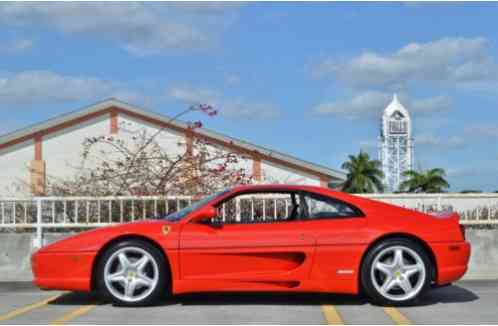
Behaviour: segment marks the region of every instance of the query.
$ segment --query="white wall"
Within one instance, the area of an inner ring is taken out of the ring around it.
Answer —
[[[30,175],[29,164],[34,158],[34,144],[33,139],[25,142],[0,150],[0,196],[10,197],[26,195],[30,188]]]
[[[292,184],[313,185],[320,186],[320,178],[315,176],[309,175],[299,171],[276,165],[267,161],[262,161],[262,173],[264,181],[268,182],[279,183]]]
[[[42,148],[42,156],[46,163],[46,171],[47,179],[52,177],[63,178],[69,177],[75,174],[78,169],[82,165],[83,159],[82,155],[83,151],[83,143],[87,137],[94,137],[108,134],[110,129],[110,115],[103,115],[101,116],[71,127],[43,137]]]
[[[320,177],[314,176],[283,166],[263,160],[261,162],[262,183],[272,183],[295,184],[313,185],[320,186]],[[233,168],[241,168],[246,170],[249,175],[252,174],[253,159],[246,155],[241,155],[237,163],[232,165]],[[217,164],[213,161],[213,165]],[[229,153],[229,150],[225,151]]]
[[[229,168],[236,169],[244,169],[248,175],[252,175],[252,169],[253,159],[246,155],[235,154],[239,157],[237,163],[232,163]],[[217,146],[207,145],[208,151],[221,151],[220,155],[225,155],[231,153],[231,151],[230,150],[220,146]],[[226,160],[222,159],[219,159],[221,160],[214,160],[207,165],[209,166],[216,167],[217,165],[222,163]],[[195,152],[195,147],[194,150]]]
[[[110,115],[106,114],[44,137],[42,146],[43,158],[46,164],[47,179],[54,178],[68,178],[74,175],[81,167],[90,168],[94,166],[104,158],[109,158],[116,157],[117,154],[110,151],[110,147],[103,145],[93,147],[87,159],[83,162],[83,144],[86,138],[91,137],[110,136]],[[145,131],[149,136],[154,135],[159,129],[158,127],[123,114],[118,114],[118,134],[111,136],[124,140],[128,147],[134,144],[133,138],[139,132]],[[160,146],[169,150],[172,156],[185,152],[185,147],[177,144],[186,142],[183,134],[174,132],[169,130],[163,130],[156,139]],[[107,154],[102,154],[100,150],[104,150]]]
[[[152,136],[161,128],[149,123],[121,113],[118,116],[119,136],[130,141],[134,134],[135,133],[145,130],[148,136]],[[184,133],[179,133],[175,131],[167,129],[163,129],[158,135],[156,139],[157,143],[162,147],[171,150],[171,155],[176,155],[185,153],[185,137]],[[183,145],[178,146],[179,142]]]

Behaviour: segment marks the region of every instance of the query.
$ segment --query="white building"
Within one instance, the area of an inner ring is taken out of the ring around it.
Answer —
[[[382,164],[382,170],[384,174],[384,178],[383,183],[385,188],[385,192],[393,192],[398,190],[400,184],[403,180],[403,172],[412,169],[413,155],[413,145],[411,119],[407,110],[399,101],[395,93],[391,102],[385,109],[383,113],[379,141],[379,158]]]
[[[110,99],[85,108],[0,137],[0,196],[28,196],[34,194],[44,194],[47,176],[68,177],[75,173],[75,167],[81,160],[84,140],[88,137],[117,134],[125,136],[120,126],[125,125],[128,130],[132,129],[141,130],[145,128],[151,132],[164,128],[158,141],[160,145],[173,151],[178,150],[179,142],[188,143],[193,141],[190,137],[198,137],[222,148],[249,157],[238,163],[259,182],[294,183],[325,186],[344,182],[345,173],[315,164],[272,150],[202,128],[193,131],[188,129],[188,125],[182,122],[173,121],[169,118],[114,99]]]

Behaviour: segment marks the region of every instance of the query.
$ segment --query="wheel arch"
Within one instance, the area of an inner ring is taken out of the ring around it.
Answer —
[[[385,234],[377,238],[369,244],[367,248],[363,254],[360,263],[360,269],[358,275],[358,288],[361,292],[362,289],[361,272],[363,268],[364,261],[367,255],[375,246],[383,241],[390,239],[400,239],[398,238],[408,239],[418,244],[426,251],[431,262],[432,267],[431,272],[431,282],[436,281],[438,269],[437,262],[435,255],[432,249],[428,243],[419,237],[410,233],[400,232]]]
[[[121,235],[114,238],[105,243],[99,250],[94,260],[92,265],[91,282],[90,286],[92,291],[98,290],[97,287],[97,279],[96,281],[98,265],[103,254],[106,250],[117,243],[124,241],[137,240],[143,241],[151,245],[157,249],[161,254],[168,269],[168,277],[167,281],[172,289],[172,271],[170,262],[166,253],[162,247],[154,240],[146,236],[138,234],[124,234],[126,235]]]

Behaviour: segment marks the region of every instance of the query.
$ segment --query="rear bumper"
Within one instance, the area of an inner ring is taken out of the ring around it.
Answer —
[[[441,243],[435,243],[431,244],[432,249],[433,249],[437,264],[437,271],[436,284],[443,285],[456,281],[462,277],[467,272],[471,251],[470,243],[463,241],[459,242]]]
[[[91,291],[91,280],[93,261],[96,255],[94,252],[47,252],[41,251],[33,254],[31,258],[31,264],[34,277],[33,282],[36,286],[42,289],[80,291]]]

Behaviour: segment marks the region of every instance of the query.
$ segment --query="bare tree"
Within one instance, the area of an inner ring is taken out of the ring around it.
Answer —
[[[166,126],[152,133],[144,129],[133,131],[120,128],[120,134],[91,137],[84,141],[82,155],[82,164],[78,167],[74,177],[68,178],[49,177],[47,186],[48,194],[63,196],[78,195],[101,196],[136,195],[164,195],[168,194],[183,195],[203,195],[229,186],[252,183],[252,175],[248,174],[239,164],[242,160],[247,159],[242,154],[234,153],[217,145],[195,137],[190,141],[178,141],[175,148],[164,148],[158,140],[158,136],[163,133]],[[199,104],[191,107],[172,118],[170,122],[192,111],[200,111],[211,117],[216,115],[217,111],[208,105]],[[202,127],[202,123],[199,121],[188,124],[187,133],[193,134],[196,129]]]

